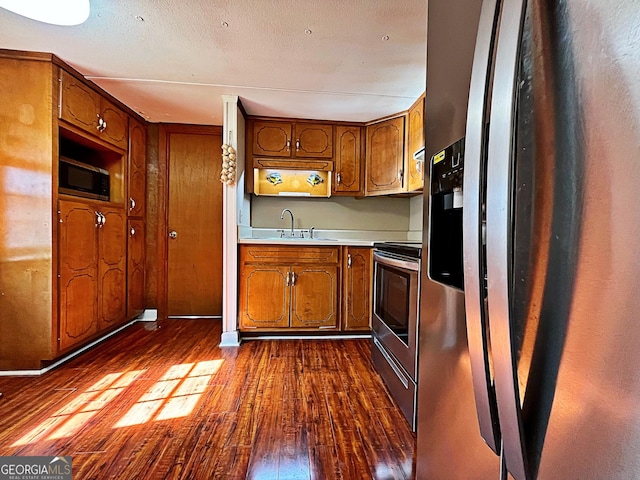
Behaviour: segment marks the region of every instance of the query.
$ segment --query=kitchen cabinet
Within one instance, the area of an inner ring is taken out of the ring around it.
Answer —
[[[366,196],[399,193],[406,191],[405,168],[405,126],[406,114],[396,117],[366,125]]]
[[[333,129],[331,124],[262,120],[253,120],[253,136],[252,151],[255,156],[302,158],[333,158]]]
[[[133,318],[139,315],[145,307],[145,224],[143,219],[129,218],[127,225],[127,232],[128,236],[127,247],[127,318]]]
[[[414,153],[425,147],[424,128],[424,114],[425,94],[422,94],[416,101],[408,111],[408,132],[407,173],[408,181],[407,190],[410,192],[422,189],[424,185],[424,172],[425,166],[424,157],[420,160],[414,159]]]
[[[239,303],[239,316],[240,330],[247,331],[258,330],[278,330],[286,328],[297,330],[338,330],[338,308],[339,264],[340,252],[338,247],[310,247],[258,245],[240,245]]]
[[[370,326],[372,283],[372,249],[368,247],[361,247],[345,246],[343,258],[343,296],[342,331],[370,331]]]
[[[358,125],[335,125],[335,145],[334,180],[332,186],[332,194],[337,195],[362,196],[364,193],[363,185],[364,145],[362,139],[362,127]]]
[[[129,146],[128,151],[127,188],[129,200],[129,206],[128,215],[135,217],[143,217],[146,209],[145,201],[146,195],[146,127],[142,122],[131,119],[129,126]]]
[[[133,186],[138,180],[131,180],[127,186],[128,164],[144,164],[145,153],[136,148],[145,142],[139,134],[132,142],[133,155],[128,163],[128,118],[142,119],[90,82],[84,82],[72,68],[52,54],[33,52],[22,52],[0,49],[0,89],[3,93],[0,109],[1,124],[0,133],[0,168],[6,181],[0,182],[5,242],[0,242],[0,370],[26,370],[39,369],[68,352],[85,344],[126,321],[127,295],[127,203],[129,191],[144,190]],[[107,170],[110,175],[110,192],[109,203],[58,193],[58,160],[60,155]],[[97,131],[97,111],[103,112],[108,127],[102,133]],[[96,211],[101,211],[107,222],[99,228]],[[144,220],[141,209],[136,219]]]
[[[60,304],[59,327],[59,350],[63,351],[75,346],[92,337],[101,331],[122,323],[126,315],[126,268],[125,215],[122,208],[111,207],[101,203],[59,200],[59,238],[58,245],[59,267],[59,298]]]
[[[127,149],[128,135],[128,115],[122,110],[83,82],[64,70],[60,68],[60,85],[61,83],[59,106],[59,118],[85,131],[102,140],[122,149]]]

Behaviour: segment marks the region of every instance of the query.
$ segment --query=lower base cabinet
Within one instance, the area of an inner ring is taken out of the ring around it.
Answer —
[[[61,352],[78,345],[105,330],[123,323],[126,319],[126,217],[123,209],[102,204],[59,200],[59,324],[58,347]]]
[[[370,331],[371,317],[372,267],[373,269],[372,249],[368,247],[359,247],[345,246],[343,260],[343,295],[342,330],[347,331]]]
[[[311,330],[339,330],[338,304],[340,247],[298,247],[294,246],[242,245],[240,249],[239,312],[240,329],[245,331],[282,329]]]
[[[284,329],[300,331],[325,331],[366,332],[370,330],[372,263],[372,250],[368,247],[316,247],[268,245],[240,245],[239,294],[239,323],[241,331],[280,331]]]

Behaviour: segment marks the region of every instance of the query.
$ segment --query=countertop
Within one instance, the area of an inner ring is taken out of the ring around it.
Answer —
[[[302,245],[307,246],[372,246],[375,242],[386,241],[422,241],[421,232],[377,231],[333,230],[314,230],[313,238],[309,238],[308,230],[294,229],[294,237],[288,236],[281,237],[280,230],[244,227],[240,227],[238,244]],[[286,231],[285,235],[290,235],[290,231]]]

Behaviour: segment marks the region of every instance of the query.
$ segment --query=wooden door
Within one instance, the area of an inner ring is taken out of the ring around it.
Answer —
[[[338,317],[337,312],[338,270],[336,266],[323,266],[296,266],[292,268],[291,319],[290,325],[294,328],[317,328],[336,329]]]
[[[336,150],[335,153],[335,173],[333,186],[333,193],[337,194],[362,195],[361,127],[357,126],[349,126],[337,125],[335,131]]]
[[[140,122],[133,119],[130,119],[129,134],[128,165],[128,179],[129,213],[130,216],[143,216],[145,211],[146,183],[146,127]]]
[[[294,136],[293,155],[299,158],[333,158],[333,129],[332,125],[326,124],[318,124],[296,123]]]
[[[98,331],[98,307],[97,237],[98,225],[96,209],[91,204],[59,200],[59,240],[58,244],[59,270],[59,347],[61,351],[78,344]]]
[[[221,129],[217,127],[205,127],[172,125],[161,127],[161,151],[165,151],[168,181],[165,239],[166,251],[166,315],[181,317],[219,317],[222,313],[222,185],[219,179],[221,164],[222,142]]]
[[[280,157],[291,157],[292,124],[287,122],[267,121],[257,120],[253,122],[253,155]]]
[[[241,267],[239,279],[239,310],[240,328],[247,330],[258,328],[284,328],[289,326],[290,304],[290,267],[275,265],[250,265]]]
[[[366,189],[366,194],[381,194],[401,192],[403,188],[404,164],[404,116],[402,116],[367,126],[366,165],[367,178]]]
[[[425,97],[424,93],[414,104],[408,112],[408,147],[407,158],[408,170],[407,174],[408,178],[408,191],[414,191],[423,188],[425,163],[414,160],[413,155],[416,151],[425,146],[424,129],[424,105]]]
[[[100,105],[101,97],[97,93],[82,82],[63,70],[60,70],[60,79],[62,86],[60,102],[60,118],[94,135],[98,135],[98,115],[100,112]]]
[[[101,207],[99,211],[104,216],[103,225],[98,228],[98,245],[99,307],[100,329],[108,328],[124,322],[126,318],[126,272],[127,260],[126,253],[127,243],[126,230],[127,222],[125,213],[122,208]]]
[[[371,249],[366,247],[345,247],[346,255],[344,255],[343,276],[344,293],[343,298],[345,299],[343,313],[343,330],[348,331],[355,331],[360,330],[369,331],[370,325],[372,266]]]
[[[132,318],[138,315],[144,310],[145,304],[145,225],[143,219],[129,219],[127,230],[128,239],[127,256],[127,318]]]
[[[123,149],[127,149],[128,139],[128,116],[124,111],[117,107],[112,103],[102,97],[100,115],[104,122],[104,127],[99,132],[101,138],[106,141]]]

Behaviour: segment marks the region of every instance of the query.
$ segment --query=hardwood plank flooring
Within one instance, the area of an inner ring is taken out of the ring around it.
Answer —
[[[138,323],[87,352],[41,377],[0,377],[0,455],[72,455],[74,479],[169,479],[352,480],[373,479],[397,480],[413,478],[415,437],[371,364],[369,340],[293,340],[249,341],[236,348],[219,349],[220,322],[209,320],[170,320],[154,323]]]

